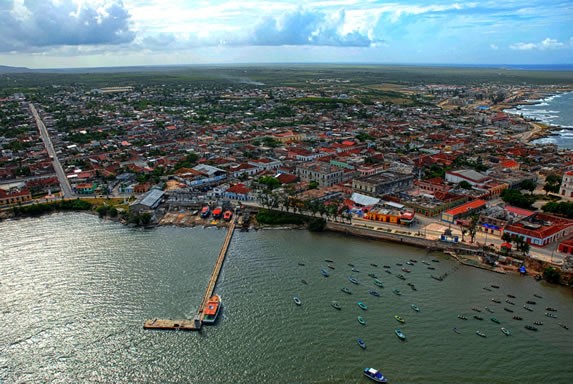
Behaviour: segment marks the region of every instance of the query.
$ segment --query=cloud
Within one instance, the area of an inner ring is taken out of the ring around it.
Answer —
[[[567,45],[571,45],[571,39],[569,44],[564,43],[557,40],[549,38],[546,38],[540,42],[536,43],[528,43],[520,42],[510,45],[510,49],[517,50],[547,50],[560,49],[566,47]]]
[[[102,44],[113,45],[131,42],[135,36],[129,25],[130,15],[124,6],[122,0],[94,0],[87,2],[78,2],[74,0],[13,0],[10,7],[5,6],[0,9],[0,51],[26,50],[33,51],[39,48],[64,45],[98,45]]]
[[[490,44],[490,48],[494,50],[498,50],[500,48],[495,44]]]
[[[335,46],[356,47],[368,47],[374,42],[367,35],[355,30],[346,33],[342,33],[345,23],[345,12],[341,11],[328,14],[323,12],[298,9],[293,12],[287,13],[277,17],[266,17],[256,25],[251,35],[242,43],[250,45],[260,45],[271,46],[294,45]]]

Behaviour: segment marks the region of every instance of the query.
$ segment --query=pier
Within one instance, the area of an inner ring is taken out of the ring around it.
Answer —
[[[210,298],[213,294],[220,274],[235,227],[235,219],[229,223],[228,231],[219,254],[212,273],[201,303],[193,319],[183,319],[179,320],[165,319],[151,319],[144,322],[143,329],[170,330],[199,331],[202,327],[205,307]]]

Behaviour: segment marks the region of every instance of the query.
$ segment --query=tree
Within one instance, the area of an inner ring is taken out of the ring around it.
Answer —
[[[258,182],[261,184],[265,185],[267,190],[272,190],[280,186],[280,182],[275,178],[271,176],[263,176],[259,178]]]
[[[520,185],[520,187],[522,190],[526,190],[532,193],[535,189],[537,185],[538,184],[534,181],[529,179],[528,180],[524,180]]]
[[[547,176],[545,180],[545,184],[543,188],[547,195],[549,192],[554,193],[559,193],[559,189],[561,184],[561,176],[560,176],[556,174],[551,174]]]
[[[470,236],[470,242],[473,243],[476,235],[477,233],[477,228],[479,220],[479,214],[475,214],[471,216],[470,226],[469,224],[468,232]]]
[[[313,180],[309,182],[308,188],[311,189],[317,189],[318,187],[318,182],[317,182]]]
[[[465,180],[463,180],[457,185],[461,188],[466,190],[470,190],[472,189],[472,185],[468,182]]]
[[[512,189],[505,189],[501,194],[502,200],[511,205],[526,209],[529,209],[536,199],[533,195],[524,195],[519,191]]]
[[[553,267],[550,266],[545,268],[543,272],[543,276],[545,280],[551,283],[559,283],[560,279],[560,274],[558,270]]]

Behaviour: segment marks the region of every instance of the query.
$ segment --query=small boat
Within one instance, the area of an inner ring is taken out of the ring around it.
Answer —
[[[383,268],[387,269],[390,268],[392,268],[388,265],[384,265]]]
[[[547,312],[548,311],[555,312],[557,311],[557,309],[550,307],[546,307]]]
[[[398,289],[394,289],[393,292],[395,294],[399,296],[401,295],[401,293]]]
[[[492,291],[490,288],[484,287],[483,290],[490,291]]]
[[[377,275],[373,273],[369,273],[368,276],[372,278],[377,278]]]
[[[348,279],[350,282],[356,285],[360,284],[359,281],[354,278],[350,276],[349,275]]]
[[[506,308],[504,306],[504,310],[508,312],[513,313],[514,311],[512,309]]]
[[[327,270],[323,269],[321,269],[321,274],[325,277],[329,277],[330,275],[330,274]]]
[[[431,267],[431,266],[426,269],[430,270],[434,270],[437,268],[433,267]]]
[[[523,320],[523,318],[519,316],[515,315],[517,316],[513,316],[513,319],[516,320]]]
[[[457,317],[460,319],[465,320],[467,320],[467,317],[465,315],[461,314],[460,313]]]
[[[328,268],[333,270],[336,268],[334,266],[329,264],[330,265],[327,265]]]
[[[358,322],[362,325],[366,325],[366,322],[364,318],[360,316],[357,317]]]
[[[374,263],[369,264],[374,267],[378,267],[378,265]]]
[[[535,305],[536,303],[536,301],[529,300],[525,303],[532,305]]]
[[[414,304],[412,304],[410,305],[413,310],[417,312],[420,312],[420,308],[416,305]]]
[[[512,301],[508,299],[509,300],[505,300],[505,302],[511,305],[515,305],[516,304]]]
[[[411,270],[407,268],[401,268],[402,271],[406,273],[411,273]]]
[[[441,262],[437,259],[433,259],[430,261],[437,263]]]
[[[495,303],[501,303],[501,301],[497,299],[493,298],[490,300]]]
[[[399,316],[398,315],[394,315],[394,317],[397,321],[401,323],[405,323],[405,320]]]
[[[359,301],[358,303],[357,301],[357,304],[361,309],[366,310],[368,309],[367,305],[364,303]]]
[[[415,264],[410,261],[409,261],[405,263],[408,265],[412,266]]]
[[[486,334],[485,334],[480,331],[476,331],[476,334],[479,336],[484,338],[487,337]]]
[[[401,266],[402,268],[403,264],[401,263],[396,263],[396,266]]]
[[[331,303],[332,307],[338,310],[341,310],[341,308],[340,304],[336,301],[332,301]]]
[[[443,278],[442,277],[438,277],[433,275],[431,275],[432,278],[439,281],[443,281]]]
[[[532,331],[537,331],[538,329],[537,327],[530,325],[525,325],[524,328]]]
[[[410,286],[413,291],[417,291],[417,289],[413,283],[410,282],[406,284],[409,286]]]
[[[391,274],[393,273],[389,270],[385,270],[386,273]]]
[[[560,323],[559,322],[559,326],[563,328],[564,329],[569,330],[569,327],[567,325]]]
[[[398,274],[397,277],[398,278],[402,280],[406,280],[405,276],[401,275],[403,274]]]
[[[516,299],[515,298],[517,297],[511,294],[507,294],[507,297],[512,298]]]
[[[214,324],[216,321],[221,309],[222,305],[221,297],[218,295],[213,295],[208,301],[204,311],[203,323],[208,324]]]
[[[483,320],[483,317],[482,317],[478,315],[474,315],[473,317],[477,320]]]
[[[540,326],[544,324],[544,323],[540,321],[536,321],[535,320],[534,325],[539,325]]]
[[[428,262],[424,261],[421,262],[426,265],[430,265]]]
[[[372,296],[379,297],[380,297],[380,293],[374,290],[370,290],[369,292]]]
[[[308,284],[306,280],[302,279],[301,282],[306,285]]]
[[[340,289],[342,290],[341,291],[347,294],[352,294],[352,292],[350,291],[351,290],[345,287],[344,287]]]
[[[404,333],[399,329],[395,329],[395,333],[398,337],[399,338],[402,340],[406,340],[406,337]]]
[[[497,318],[493,317],[491,317],[490,320],[495,323],[500,324],[500,322]]]
[[[324,259],[325,262],[329,263],[333,263],[334,261],[330,259]]]
[[[293,299],[296,305],[300,306],[302,303],[301,299],[299,297],[295,296],[294,295]]]
[[[359,273],[360,271],[358,269],[354,268],[352,268],[352,272]]]
[[[232,217],[233,214],[232,211],[228,210],[226,210],[223,215],[223,219],[226,221],[230,221]]]
[[[299,262],[298,265],[301,266],[305,266],[305,263]]]
[[[501,288],[497,285],[491,285],[492,288],[498,289]]]
[[[501,328],[500,328],[503,333],[507,336],[510,336],[511,334],[511,332],[507,329],[503,327]]]
[[[545,312],[545,316],[551,318],[556,318],[558,317],[554,314],[550,312]]]
[[[375,382],[382,383],[387,383],[387,379],[386,378],[382,373],[377,370],[373,368],[364,368],[363,373],[364,371],[364,375]]]
[[[462,334],[461,333],[455,326],[452,330],[456,333],[458,334]]]
[[[346,264],[351,267],[354,267],[354,264],[350,263]]]
[[[537,298],[541,298],[540,299],[543,297],[537,294],[532,295]]]
[[[494,311],[490,309],[490,308],[486,306],[485,309],[486,311],[490,313],[494,313]]]
[[[532,311],[534,310],[530,307],[526,305],[525,305],[522,307],[528,311]]]
[[[201,209],[201,214],[199,215],[203,218],[205,218],[209,217],[210,213],[211,213],[210,208],[209,206],[206,206]]]
[[[360,338],[358,338],[357,341],[359,345],[362,349],[365,349],[366,347],[366,343]]]
[[[383,282],[377,279],[374,280],[375,285],[377,285],[377,286],[382,288],[384,287]]]
[[[481,310],[477,308],[473,307],[472,310],[476,312],[481,312]]]

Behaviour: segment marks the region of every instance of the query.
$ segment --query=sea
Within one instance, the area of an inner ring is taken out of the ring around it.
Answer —
[[[508,113],[522,115],[525,117],[538,120],[541,122],[558,127],[554,130],[552,130],[550,136],[536,140],[532,143],[545,144],[554,144],[561,148],[573,149],[573,92],[567,92],[554,95],[538,100],[527,100],[536,104],[523,105],[510,109],[504,111]]]
[[[0,383],[368,383],[362,372],[367,366],[381,370],[391,383],[458,384],[571,383],[573,352],[573,332],[558,325],[565,322],[573,329],[573,290],[513,274],[504,275],[462,266],[443,254],[392,243],[356,238],[334,233],[313,233],[303,230],[262,230],[234,233],[216,290],[225,304],[217,323],[198,332],[151,331],[141,328],[146,318],[191,318],[198,307],[225,235],[225,229],[162,227],[147,230],[131,228],[87,214],[67,213],[0,223]],[[395,328],[400,328],[408,338],[403,342],[395,336]],[[557,318],[545,317],[546,307],[554,307]],[[523,328],[541,320],[537,332]],[[530,312],[522,308],[527,301],[535,301]],[[373,275],[383,282],[384,288],[376,287]],[[357,338],[365,340],[366,350],[359,347]],[[406,323],[398,324],[393,315],[400,315]],[[501,333],[501,326],[511,331],[511,337]],[[321,268],[330,271],[330,277],[322,277]],[[301,298],[302,306],[295,305],[293,296]],[[349,275],[358,280],[358,286],[349,282]],[[358,315],[367,320],[364,326],[357,321]],[[442,282],[432,278],[431,274],[445,277]],[[332,301],[340,303],[340,311],[332,307]],[[367,311],[358,306],[357,301],[367,304]],[[413,311],[410,304],[416,304],[421,311]],[[458,319],[458,314],[466,314],[467,320]],[[346,286],[353,294],[340,291]],[[375,289],[381,297],[369,294]],[[395,277],[401,273],[407,280]],[[475,335],[480,330],[486,337]]]

